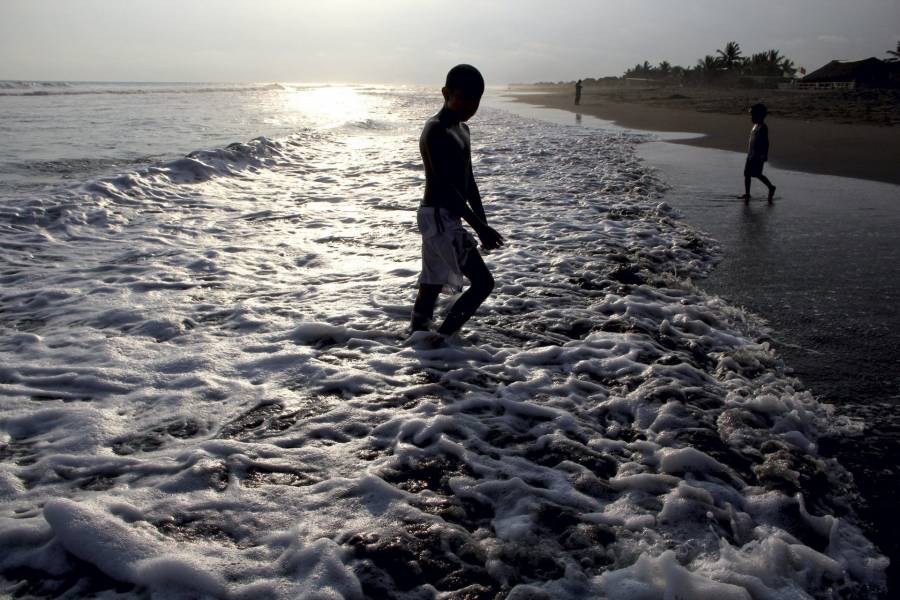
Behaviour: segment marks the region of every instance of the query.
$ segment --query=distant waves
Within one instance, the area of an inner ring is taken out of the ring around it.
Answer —
[[[163,84],[99,83],[41,82],[19,81],[0,81],[0,96],[33,96],[110,94],[119,95],[148,94],[183,94],[263,91],[285,89],[283,85],[276,83],[262,84]]]

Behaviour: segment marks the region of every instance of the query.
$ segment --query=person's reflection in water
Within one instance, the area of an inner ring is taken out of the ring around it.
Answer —
[[[743,205],[743,210],[732,213],[735,230],[734,245],[730,252],[735,257],[726,271],[729,278],[733,279],[734,289],[751,295],[753,303],[758,306],[783,300],[772,296],[781,285],[777,277],[773,276],[773,265],[782,262],[785,257],[779,255],[779,243],[772,237],[777,236],[777,228],[772,226],[776,215],[771,206],[757,204]]]
[[[745,252],[749,254],[763,255],[767,254],[771,239],[768,227],[772,212],[773,205],[768,203],[764,209],[745,204],[738,224],[739,232],[738,241],[740,245],[738,252]]]
[[[581,125],[582,123],[582,115],[581,113],[577,113],[576,112],[575,117],[576,124]]]

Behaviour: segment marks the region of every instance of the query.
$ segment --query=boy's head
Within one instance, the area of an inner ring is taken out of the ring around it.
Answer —
[[[749,110],[750,115],[753,123],[761,123],[765,118],[767,114],[767,109],[765,105],[761,103],[758,103],[751,106]]]
[[[473,66],[466,64],[461,64],[454,67],[448,72],[445,85],[442,89],[442,93],[445,100],[445,104],[459,116],[462,121],[466,121],[476,113],[485,87],[485,82],[480,72]]]

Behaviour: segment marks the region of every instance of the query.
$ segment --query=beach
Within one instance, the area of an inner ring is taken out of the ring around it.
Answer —
[[[681,144],[740,152],[745,152],[750,123],[746,110],[754,102],[765,100],[771,113],[767,119],[771,135],[770,165],[781,168],[816,173],[900,183],[900,174],[896,157],[900,155],[900,102],[893,95],[866,103],[855,98],[847,99],[824,92],[800,92],[782,93],[767,91],[721,92],[675,88],[651,89],[619,89],[585,88],[580,106],[574,106],[574,91],[566,87],[536,87],[513,87],[505,93],[517,101],[594,116],[627,128],[665,132],[696,132],[704,137],[679,140]]]

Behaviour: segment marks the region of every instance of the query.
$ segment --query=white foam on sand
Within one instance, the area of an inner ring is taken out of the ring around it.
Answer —
[[[713,267],[716,243],[686,226],[660,198],[660,184],[634,156],[635,136],[562,127],[487,109],[473,122],[476,170],[491,221],[509,243],[486,258],[499,285],[461,337],[442,345],[404,334],[418,271],[418,241],[413,216],[423,182],[415,137],[436,98],[372,90],[372,115],[339,128],[241,144],[84,185],[79,191],[4,200],[0,210],[3,250],[0,299],[0,565],[4,594],[124,597],[146,590],[159,598],[495,598],[673,598],[760,599],[869,597],[883,585],[885,561],[857,528],[848,476],[838,463],[817,454],[816,439],[833,424],[829,411],[785,373],[757,319],[694,288],[690,280]]]

